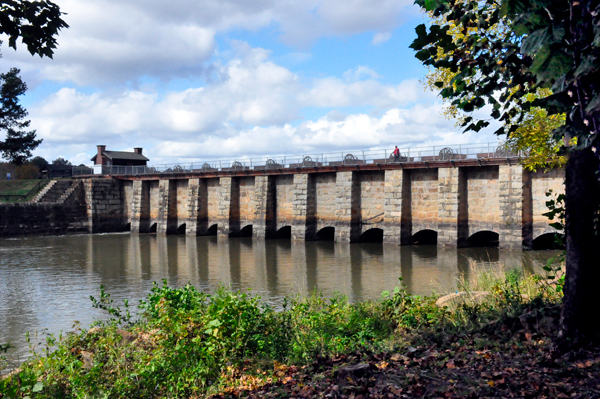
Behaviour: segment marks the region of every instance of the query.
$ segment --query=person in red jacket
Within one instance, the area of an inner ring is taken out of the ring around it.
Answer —
[[[397,146],[395,146],[395,148],[393,152],[394,158],[394,162],[399,162],[400,152]]]

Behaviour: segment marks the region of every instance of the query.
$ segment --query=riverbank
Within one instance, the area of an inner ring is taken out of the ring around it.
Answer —
[[[38,350],[37,355],[23,365],[19,372],[0,382],[0,390],[6,398],[12,392],[33,397],[248,397],[377,397],[385,394],[400,397],[451,397],[485,396],[516,397],[570,397],[573,392],[582,397],[593,397],[600,388],[593,377],[599,369],[600,353],[594,349],[560,358],[551,352],[551,339],[556,327],[560,297],[556,284],[537,277],[511,272],[500,276],[482,273],[466,291],[484,291],[488,294],[461,296],[443,307],[436,306],[437,296],[419,297],[409,295],[401,288],[378,301],[366,301],[352,304],[342,297],[325,298],[318,295],[286,301],[283,311],[277,311],[249,293],[222,289],[211,295],[197,291],[194,287],[172,288],[157,285],[141,304],[141,317],[135,322],[126,309],[114,307],[108,295],[103,293],[93,305],[107,311],[113,319],[87,330],[79,330],[61,337],[50,337],[48,344],[55,347],[53,351]]]

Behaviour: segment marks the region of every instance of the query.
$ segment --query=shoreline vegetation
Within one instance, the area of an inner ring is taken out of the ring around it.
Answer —
[[[102,288],[100,298],[92,298],[92,306],[106,310],[110,319],[97,322],[88,330],[78,328],[66,335],[48,337],[45,350],[32,347],[32,357],[11,373],[0,378],[0,398],[145,398],[180,397],[191,398],[276,397],[281,398],[344,397],[353,398],[552,397],[600,397],[600,350],[592,347],[561,355],[553,350],[552,341],[557,330],[562,294],[562,280],[512,270],[505,272],[479,272],[459,284],[461,293],[443,297],[409,295],[402,284],[390,293],[385,292],[380,300],[351,303],[339,294],[328,298],[318,294],[285,300],[281,310],[277,310],[248,291],[231,291],[223,287],[210,294],[198,291],[191,285],[176,289],[156,284],[139,306],[139,315],[132,316],[127,301],[122,308],[113,306],[110,296]]]

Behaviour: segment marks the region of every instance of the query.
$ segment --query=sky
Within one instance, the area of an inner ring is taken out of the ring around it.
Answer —
[[[133,147],[142,147],[151,164],[191,163],[206,160],[297,154],[312,154],[347,150],[497,142],[492,128],[480,133],[464,133],[441,115],[442,101],[435,93],[425,90],[422,81],[428,70],[418,62],[409,46],[415,36],[414,28],[426,18],[411,0],[56,0],[70,28],[60,31],[54,59],[33,57],[20,42],[16,52],[3,41],[0,72],[17,66],[29,89],[20,102],[28,109],[30,122],[43,142],[33,153],[50,161],[62,156],[75,164],[89,164],[98,144],[106,145],[108,150],[132,151]]]

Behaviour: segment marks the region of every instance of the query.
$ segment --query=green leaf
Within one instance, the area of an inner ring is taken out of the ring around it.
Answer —
[[[591,74],[597,71],[599,67],[596,56],[592,54],[584,58],[578,68],[575,71],[573,76],[578,77]]]
[[[548,44],[549,39],[553,36],[549,35],[548,28],[544,28],[535,31],[527,36],[523,41],[521,47],[521,53],[529,55],[533,55],[544,46]]]
[[[589,115],[590,114],[599,110],[600,108],[600,93],[595,95],[592,99],[587,105],[585,109],[585,113]]]
[[[34,386],[32,390],[34,393],[42,391],[42,390],[44,386],[42,382],[37,382]]]

